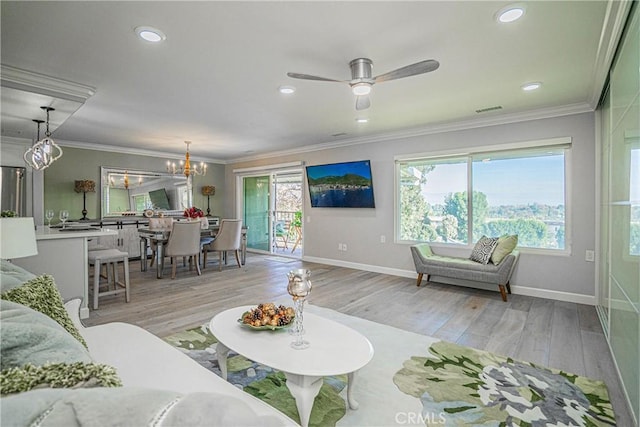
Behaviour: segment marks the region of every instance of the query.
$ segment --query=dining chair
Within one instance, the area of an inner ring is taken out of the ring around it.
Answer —
[[[228,251],[234,251],[238,267],[241,268],[239,253],[241,246],[242,219],[222,219],[220,223],[220,228],[213,241],[213,242],[203,246],[203,269],[207,262],[207,253],[210,251],[215,251],[219,252],[219,271],[222,271],[222,266],[223,256]]]
[[[201,275],[200,264],[200,254],[201,246],[200,242],[201,224],[199,221],[177,221],[172,223],[172,229],[167,243],[165,247],[164,254],[162,261],[164,265],[164,256],[170,257],[172,262],[172,279],[176,278],[177,260],[178,257],[189,257],[189,270],[195,264],[198,275]]]
[[[164,218],[149,218],[149,230],[171,230],[173,222],[173,218],[166,217]],[[149,240],[149,246],[152,252],[150,266],[153,267],[157,254],[157,243],[153,240]]]

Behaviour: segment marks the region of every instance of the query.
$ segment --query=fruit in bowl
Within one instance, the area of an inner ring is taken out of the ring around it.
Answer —
[[[244,313],[241,320],[243,325],[249,326],[254,328],[267,329],[273,329],[285,327],[291,324],[295,316],[294,308],[290,307],[286,307],[282,305],[277,306],[273,303],[264,303]]]

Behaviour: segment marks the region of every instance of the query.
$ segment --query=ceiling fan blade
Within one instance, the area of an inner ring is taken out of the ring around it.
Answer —
[[[431,59],[409,65],[386,73],[378,76],[373,79],[377,83],[397,79],[430,72],[436,70],[440,65],[438,61]]]
[[[368,95],[363,95],[361,96],[357,96],[356,103],[356,110],[360,111],[366,109],[370,107],[370,99]]]
[[[327,78],[316,76],[305,74],[293,73],[289,72],[288,71],[287,76],[291,78],[310,80],[322,81],[337,82],[346,82],[344,81]]]

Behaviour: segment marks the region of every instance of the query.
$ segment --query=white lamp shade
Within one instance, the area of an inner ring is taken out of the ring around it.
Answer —
[[[32,256],[38,254],[34,222],[33,218],[29,217],[12,218],[8,217],[0,218],[0,259],[12,259]]]

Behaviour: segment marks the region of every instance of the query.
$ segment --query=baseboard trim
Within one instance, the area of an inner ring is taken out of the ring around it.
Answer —
[[[548,289],[535,288],[512,284],[511,289],[513,294],[529,296],[561,301],[589,305],[596,306],[596,298],[592,295],[586,295]],[[366,271],[415,279],[417,276],[415,271],[405,270],[351,262],[310,256],[305,256],[301,259],[305,261]]]

